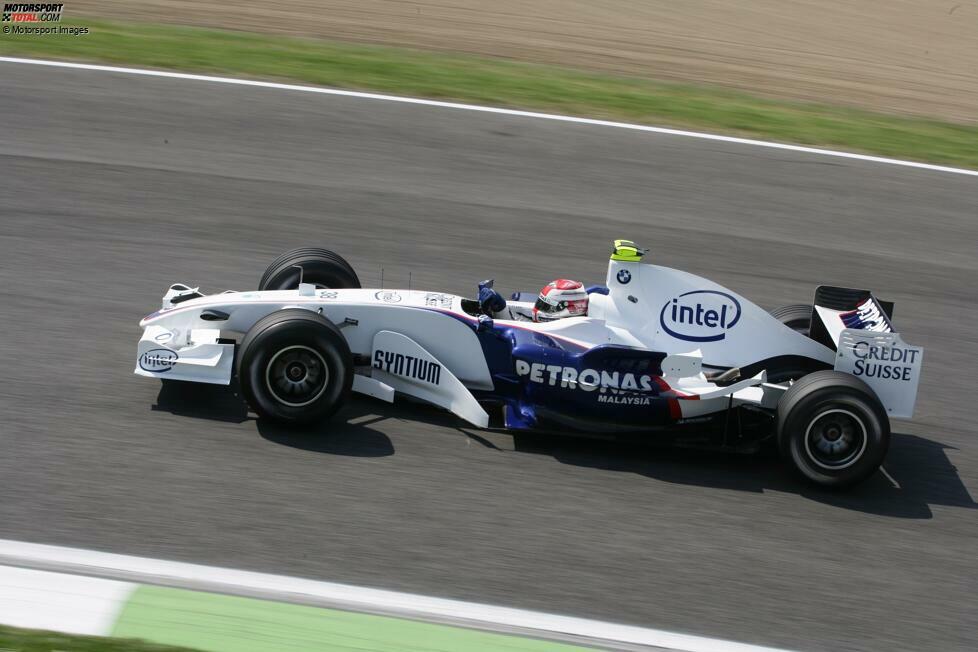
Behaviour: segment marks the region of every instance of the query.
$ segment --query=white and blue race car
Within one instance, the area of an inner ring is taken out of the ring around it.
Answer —
[[[399,393],[440,406],[477,427],[647,437],[680,445],[750,450],[772,440],[803,477],[824,486],[844,487],[865,479],[880,466],[888,449],[891,417],[912,417],[922,361],[922,349],[905,344],[891,326],[892,306],[864,290],[823,286],[816,289],[813,303],[785,306],[769,313],[734,292],[699,276],[642,262],[645,251],[629,241],[616,240],[604,285],[588,288],[588,314],[543,323],[529,320],[536,296],[520,293],[500,305],[440,292],[396,289],[363,289],[354,270],[342,257],[328,250],[309,248],[288,252],[269,265],[256,291],[204,295],[188,285],[171,285],[159,310],[142,319],[135,374],[154,378],[228,385],[235,382],[258,417],[294,424],[316,422],[331,416],[355,391],[389,402]]]

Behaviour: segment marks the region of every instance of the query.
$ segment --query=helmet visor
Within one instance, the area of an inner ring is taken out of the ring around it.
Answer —
[[[537,311],[547,314],[554,314],[568,311],[570,316],[584,315],[587,311],[588,299],[586,298],[575,300],[562,300],[551,303],[542,298],[538,298],[535,304]]]

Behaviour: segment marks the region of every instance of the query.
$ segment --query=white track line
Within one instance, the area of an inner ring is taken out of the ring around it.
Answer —
[[[0,539],[0,564],[53,570],[97,577],[110,577],[131,581],[242,595],[259,596],[274,600],[312,604],[327,604],[355,611],[380,612],[417,619],[451,623],[467,623],[489,629],[508,628],[541,634],[558,634],[610,642],[689,652],[778,652],[772,648],[585,619],[325,582],[236,570]]]
[[[188,80],[304,92],[387,101],[497,114],[656,133],[776,149],[900,166],[978,177],[978,171],[868,155],[706,133],[618,122],[468,104],[318,87],[230,78],[215,76],[89,64],[7,57],[0,57],[2,63],[24,64]]]

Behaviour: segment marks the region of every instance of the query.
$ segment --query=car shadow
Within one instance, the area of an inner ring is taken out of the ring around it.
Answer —
[[[807,484],[790,472],[772,449],[749,455],[684,450],[637,443],[524,433],[506,433],[502,439],[498,431],[482,431],[468,426],[449,413],[429,406],[400,400],[393,405],[357,396],[326,424],[302,428],[284,426],[250,416],[245,402],[230,387],[169,381],[162,386],[153,409],[187,417],[234,423],[255,421],[259,435],[270,442],[301,450],[338,455],[372,457],[394,455],[394,445],[386,434],[371,427],[393,417],[457,430],[473,441],[491,450],[506,452],[505,438],[512,437],[512,450],[517,454],[545,454],[565,464],[641,475],[665,482],[747,492],[779,491],[792,493],[835,507],[896,518],[927,519],[933,516],[931,505],[972,508],[978,507],[945,452],[954,448],[918,435],[894,433],[883,470],[858,486],[846,491],[825,491]]]
[[[232,423],[242,423],[250,419],[245,401],[228,386],[165,380],[162,384],[155,403],[150,410],[166,412],[180,416]]]
[[[517,434],[514,439],[515,450],[524,453],[549,455],[562,463],[619,472],[629,472],[666,482],[712,488],[754,492],[779,491],[801,495],[808,499],[841,508],[884,516],[913,519],[933,518],[932,505],[971,508],[978,508],[945,451],[955,448],[915,435],[894,433],[884,468],[862,484],[847,490],[835,491],[821,489],[806,483],[791,472],[772,449],[753,454],[734,454],[656,447],[643,444],[573,439],[563,437]]]
[[[891,446],[881,471],[862,484],[847,492],[804,491],[803,495],[826,504],[880,515],[907,518],[933,518],[932,505],[973,509],[978,508],[946,452],[957,448],[917,435],[894,433],[891,438]]]
[[[381,457],[393,455],[395,451],[393,444],[387,435],[369,426],[383,421],[390,417],[375,414],[371,411],[365,415],[356,405],[351,405],[341,411],[326,424],[301,427],[288,426],[261,419],[256,419],[257,429],[260,436],[267,441],[299,450],[336,455],[362,457]]]
[[[391,417],[386,411],[390,406],[376,402],[355,398],[327,423],[304,427],[290,427],[250,416],[246,402],[231,387],[225,386],[170,381],[164,383],[151,410],[163,411],[180,416],[230,423],[255,422],[258,434],[267,441],[301,450],[338,455],[364,457],[378,457],[394,455],[394,446],[387,435],[370,426]]]

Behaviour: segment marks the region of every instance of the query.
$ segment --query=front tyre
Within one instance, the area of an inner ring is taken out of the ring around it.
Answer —
[[[888,449],[890,434],[889,421],[885,410],[872,389],[861,380],[850,375],[832,370],[812,372],[793,384],[780,399],[777,411],[777,439],[782,456],[806,479],[823,487],[842,488],[854,485],[866,479],[880,467]]]
[[[359,279],[352,267],[344,258],[332,251],[320,248],[300,248],[284,253],[268,266],[259,283],[259,290],[287,290],[297,288],[300,281],[313,284],[319,288],[334,289],[361,288]]]
[[[277,311],[261,319],[248,331],[239,348],[237,370],[242,392],[249,405],[261,417],[287,424],[306,424],[320,421],[330,416],[348,400],[353,382],[353,359],[348,344],[338,328],[322,315],[307,310],[294,308]]]

